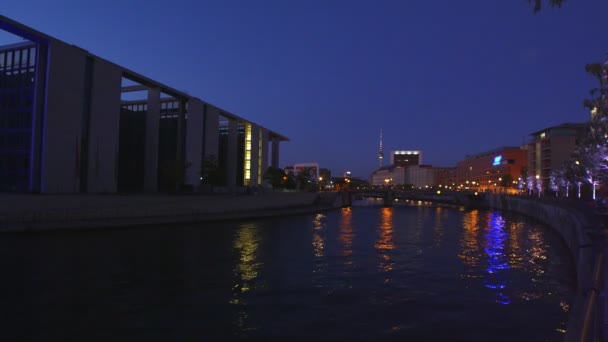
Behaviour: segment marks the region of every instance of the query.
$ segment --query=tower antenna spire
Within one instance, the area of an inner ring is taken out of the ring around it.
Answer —
[[[383,165],[383,154],[382,139],[383,135],[382,133],[382,129],[380,129],[380,134],[379,151],[379,156],[378,154],[379,162],[379,167],[380,169]]]

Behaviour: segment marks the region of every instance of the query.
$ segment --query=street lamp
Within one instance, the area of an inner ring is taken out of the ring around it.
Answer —
[[[534,177],[536,178],[537,186],[538,194],[538,198],[540,198],[540,195],[541,189],[539,181],[540,176],[538,174]],[[578,165],[578,160],[577,163]]]

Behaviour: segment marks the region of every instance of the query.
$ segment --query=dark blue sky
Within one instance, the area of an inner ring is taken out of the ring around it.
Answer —
[[[338,174],[347,170],[365,178],[377,167],[378,131],[383,127],[385,156],[391,149],[419,149],[423,151],[423,162],[438,166],[453,166],[465,156],[506,145],[520,145],[531,132],[565,122],[583,122],[589,117],[581,103],[595,83],[584,71],[585,63],[603,60],[608,52],[607,0],[570,0],[560,9],[548,8],[535,15],[525,0],[361,1],[154,1],[4,1],[1,14],[200,98],[287,136],[292,140],[281,146],[281,166],[314,161]]]

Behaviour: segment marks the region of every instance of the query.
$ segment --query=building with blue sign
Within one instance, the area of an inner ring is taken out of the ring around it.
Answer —
[[[464,160],[457,163],[456,172],[456,179],[450,184],[445,184],[451,187],[458,189],[481,191],[504,192],[516,192],[517,186],[517,182],[520,177],[525,177],[522,173],[527,165],[527,153],[526,146],[521,147],[513,146],[505,146],[473,155],[467,155]]]

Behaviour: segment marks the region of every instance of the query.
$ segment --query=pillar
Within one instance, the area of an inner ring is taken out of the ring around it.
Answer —
[[[233,190],[236,188],[236,184],[238,149],[238,142],[237,121],[229,118],[228,125],[228,135],[226,173],[227,186]]]
[[[212,157],[217,160],[219,159],[219,110],[214,107],[209,105],[205,105],[204,122],[203,152],[204,158],[208,158]]]
[[[90,115],[90,133],[88,159],[88,193],[113,193],[117,191],[119,141],[120,123],[122,70],[113,64],[103,60],[96,60],[94,65]]]
[[[147,111],[146,116],[145,151],[144,162],[145,166],[144,175],[144,190],[147,192],[156,192],[158,189],[158,155],[160,112],[160,89],[156,88],[150,88],[148,92]]]
[[[266,172],[268,168],[268,150],[269,134],[267,130],[266,129],[262,129],[262,137],[261,142],[262,140],[262,146],[261,150],[262,154],[262,162],[261,173],[263,176]]]
[[[185,163],[190,166],[186,170],[185,183],[194,187],[200,184],[200,173],[203,154],[203,142],[204,136],[203,132],[204,128],[204,106],[203,102],[197,99],[192,99],[188,101],[188,115],[186,127],[186,134]]]
[[[279,146],[280,140],[276,137],[275,136],[272,140],[272,153],[271,166],[277,168],[279,168]]]

